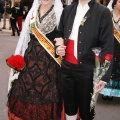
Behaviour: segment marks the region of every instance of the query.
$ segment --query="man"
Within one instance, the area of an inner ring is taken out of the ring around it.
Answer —
[[[94,0],[75,0],[78,2],[75,2],[69,6],[64,9],[61,17],[60,24],[58,28],[58,34],[56,40],[55,38],[57,48],[56,49],[56,54],[64,57],[61,67],[62,79],[63,94],[64,104],[66,115],[66,119],[69,120],[76,120],[77,113],[78,107],[80,112],[80,116],[82,120],[93,120],[94,114],[94,110],[90,111],[90,107],[91,95],[90,93],[93,93],[93,70],[95,65],[94,54],[92,51],[92,48],[99,47],[101,47],[101,52],[102,62],[104,59],[105,54],[113,54],[113,30],[111,14],[109,10],[105,7]],[[107,82],[108,82],[110,77],[111,69],[109,69],[106,74],[101,80],[98,84],[94,84],[95,88],[99,88],[94,92],[96,93],[100,92],[104,87],[106,83]]]
[[[8,16],[9,24],[9,30],[11,29],[10,18],[10,14],[12,14],[7,12],[7,11],[9,7],[9,11],[11,7],[11,1],[9,0],[5,0],[4,8],[3,21],[3,25],[2,29],[6,29],[6,19]]]

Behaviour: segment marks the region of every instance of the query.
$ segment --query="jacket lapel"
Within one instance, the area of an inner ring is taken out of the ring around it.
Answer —
[[[69,13],[70,13],[68,16],[68,22],[67,25],[68,23],[68,28],[69,32],[68,37],[70,36],[73,25],[76,13],[77,9],[77,7],[78,3],[74,3],[75,5],[74,4],[70,11]]]

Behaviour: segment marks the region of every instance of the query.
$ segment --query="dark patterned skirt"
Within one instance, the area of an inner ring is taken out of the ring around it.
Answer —
[[[58,120],[60,119],[61,107],[61,94],[60,75],[60,67],[54,60],[45,50],[34,36],[35,35],[31,35],[31,40],[28,45],[28,47],[26,51],[24,56],[26,64],[25,68],[24,69],[19,75],[18,79],[14,80],[13,84],[12,82],[12,87],[8,95],[8,98],[9,120]]]
[[[111,76],[111,80],[110,81],[105,87],[102,91],[101,94],[103,94],[107,96],[109,96],[120,97],[120,44],[115,38],[114,41],[114,52],[113,67]]]

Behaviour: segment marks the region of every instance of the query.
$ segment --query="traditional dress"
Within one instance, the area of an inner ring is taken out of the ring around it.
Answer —
[[[114,18],[112,18],[113,20],[114,29],[113,27],[114,31],[114,54],[113,67],[111,76],[111,80],[110,81],[102,91],[101,94],[106,95],[104,96],[109,96],[120,97],[120,19],[119,17],[118,21],[114,21]]]
[[[104,56],[109,53],[110,54],[114,53],[113,52],[113,35],[112,27],[113,29],[110,11],[105,7],[102,5],[97,3],[93,0],[88,1],[88,4],[82,5],[81,4],[79,0],[77,1],[79,2],[75,2],[69,6],[66,7],[63,11],[61,18],[57,36],[62,38],[64,39],[64,43],[66,47],[66,53],[61,65],[61,74],[62,80],[61,78],[62,85],[64,104],[66,116],[68,117],[68,120],[73,118],[75,120],[78,108],[80,112],[80,116],[82,120],[93,120],[94,116],[94,109],[90,111],[91,94],[89,93],[93,93],[93,72],[95,64],[94,52],[93,54],[92,49],[92,48],[99,47],[101,47],[102,50],[101,55],[102,60],[104,60]],[[102,78],[102,80],[107,82],[107,81],[110,76],[110,74],[111,70],[109,69],[107,74]]]
[[[30,41],[24,55],[26,65],[22,72],[21,71],[17,79],[15,79],[12,84],[12,87],[8,95],[9,120],[58,120],[60,119],[61,107],[61,98],[60,71],[60,67],[58,64],[51,56],[43,47],[35,36],[31,28],[30,39]],[[36,23],[37,28],[53,43],[56,33],[56,18],[55,13],[53,7],[55,6],[52,6],[44,16],[40,17],[39,13],[39,9],[37,12]]]

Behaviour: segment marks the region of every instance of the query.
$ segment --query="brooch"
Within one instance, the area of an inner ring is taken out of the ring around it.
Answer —
[[[85,16],[82,20],[80,26],[84,26],[85,21],[87,20],[87,16]]]

